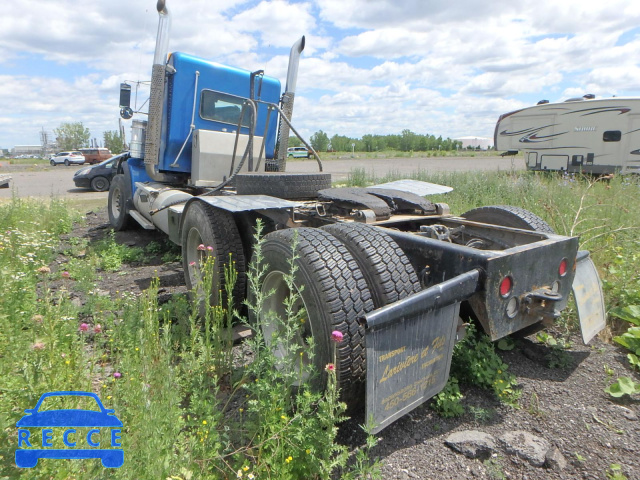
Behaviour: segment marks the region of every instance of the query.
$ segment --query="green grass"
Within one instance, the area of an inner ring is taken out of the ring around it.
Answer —
[[[46,202],[13,199],[0,207],[0,341],[0,473],[0,478],[220,478],[253,477],[258,478],[355,478],[368,472],[376,473],[376,466],[367,456],[375,438],[353,455],[336,441],[336,425],[344,414],[344,406],[337,400],[334,382],[325,394],[303,389],[303,395],[291,395],[291,368],[273,368],[277,361],[259,334],[244,350],[253,352],[254,361],[247,363],[231,356],[227,324],[232,313],[212,308],[201,320],[186,297],[178,297],[163,305],[157,305],[157,282],[140,298],[125,292],[112,297],[99,295],[101,270],[117,270],[122,263],[141,261],[147,255],[163,255],[175,260],[176,251],[154,242],[141,251],[121,247],[109,236],[99,243],[70,238],[64,252],[67,264],[52,263],[61,234],[68,233],[79,217],[69,205],[54,199]],[[604,283],[607,308],[640,305],[639,248],[638,224],[640,187],[634,178],[615,178],[608,183],[580,178],[524,173],[431,174],[417,171],[414,178],[453,186],[455,191],[431,200],[449,203],[456,214],[483,205],[510,204],[529,209],[550,223],[558,232],[580,235],[582,244],[591,250]],[[105,471],[98,461],[41,460],[36,469],[20,470],[13,466],[16,437],[15,424],[25,409],[32,407],[43,392],[54,390],[85,390],[97,392],[108,408],[113,408],[124,424],[122,438],[126,456],[123,468]],[[478,376],[499,395],[501,378],[507,388],[513,381],[497,361],[466,372]],[[293,337],[300,320],[293,314],[282,325],[285,340]],[[363,171],[352,174],[351,184],[355,185],[397,178],[377,179]],[[453,387],[445,399],[451,408],[459,393]],[[250,274],[258,283],[262,272],[259,267]],[[78,293],[86,298],[83,306],[74,300]],[[290,365],[295,362],[294,347],[287,357]],[[569,328],[576,320],[567,318]]]

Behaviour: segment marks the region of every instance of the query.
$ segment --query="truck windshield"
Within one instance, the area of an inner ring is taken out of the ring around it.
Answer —
[[[244,102],[244,98],[210,90],[203,90],[201,94],[200,110],[200,114],[203,119],[226,123],[234,125],[238,125],[242,108]],[[249,127],[250,123],[250,111],[246,111],[242,120],[242,126]]]

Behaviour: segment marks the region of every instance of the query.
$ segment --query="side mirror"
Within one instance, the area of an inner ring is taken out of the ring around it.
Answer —
[[[131,91],[131,85],[124,83],[120,83],[120,102],[119,104],[120,108],[126,108],[130,107]]]

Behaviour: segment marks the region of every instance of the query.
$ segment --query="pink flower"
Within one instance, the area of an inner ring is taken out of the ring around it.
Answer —
[[[62,277],[66,279],[69,279],[70,277],[70,273],[67,271],[63,271],[61,274]]]
[[[93,332],[97,334],[98,333],[102,332],[102,328],[100,324],[96,324],[93,329]]]
[[[200,244],[199,246],[198,244],[197,250],[202,251],[206,250],[205,249],[205,248],[204,244]]]
[[[121,373],[116,371],[115,373],[114,371],[113,377],[116,378],[116,379],[121,377],[122,376]]]
[[[208,246],[206,247],[207,251],[212,252],[214,250],[212,246]]]
[[[89,327],[90,326],[86,323],[81,323],[79,327],[79,330],[83,332],[84,332],[88,331]]]
[[[334,372],[335,370],[335,365],[331,363],[326,365],[325,370],[328,372]]]
[[[193,267],[194,265],[195,267],[196,263],[197,262],[193,261],[188,264]]]
[[[344,338],[343,333],[337,330],[334,330],[331,334],[332,341],[337,342],[335,343],[340,343],[343,339]]]

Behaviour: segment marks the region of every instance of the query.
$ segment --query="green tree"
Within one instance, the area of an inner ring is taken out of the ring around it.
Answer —
[[[116,130],[111,131],[104,131],[104,146],[110,150],[114,154],[122,153],[125,149],[124,140],[121,134]]]
[[[83,126],[82,122],[62,122],[58,128],[54,129],[57,143],[60,150],[73,150],[87,146],[90,138],[90,134],[89,129]]]
[[[310,139],[311,146],[313,147],[316,152],[326,152],[329,144],[329,139],[328,135],[321,130],[313,134]]]
[[[291,147],[297,147],[302,146],[302,142],[297,136],[293,135],[294,136],[290,136],[289,139],[288,146]]]

